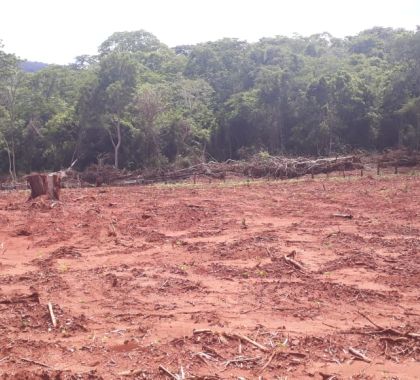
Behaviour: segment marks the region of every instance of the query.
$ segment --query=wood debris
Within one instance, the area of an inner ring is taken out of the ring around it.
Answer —
[[[292,251],[290,254],[286,255],[284,255],[284,259],[285,261],[301,271],[305,271],[305,269],[302,264],[301,264],[295,260],[294,261],[295,254],[296,256],[296,251]]]
[[[23,358],[20,358],[20,360],[28,363],[37,365],[43,367],[48,368],[52,368],[52,367],[44,363],[30,359],[26,358],[21,357]]]
[[[351,347],[349,347],[349,352],[355,356],[357,358],[366,362],[371,363],[371,359],[370,359],[360,351]]]
[[[58,327],[57,326],[57,321],[53,310],[53,306],[51,302],[48,302],[48,308],[51,320],[52,323],[54,328]]]
[[[350,214],[344,214],[340,213],[336,213],[332,215],[335,217],[347,219],[351,219],[354,217]]]

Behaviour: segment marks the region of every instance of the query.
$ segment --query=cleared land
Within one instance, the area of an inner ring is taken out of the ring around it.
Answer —
[[[0,192],[0,374],[3,378],[104,379],[128,378],[151,379],[305,379],[420,379],[420,177],[410,175],[366,176],[362,178],[354,176],[347,178],[321,176],[313,180],[202,183],[195,185],[76,189],[62,191],[62,203],[51,203],[43,199],[27,202],[28,192]],[[51,304],[58,326],[53,326],[47,302]]]

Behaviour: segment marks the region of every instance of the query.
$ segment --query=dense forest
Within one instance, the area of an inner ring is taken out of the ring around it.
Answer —
[[[420,28],[416,31],[377,27],[343,39],[336,38],[327,33],[306,36],[263,38],[255,43],[232,39],[169,48],[145,30],[115,33],[99,46],[97,56],[78,56],[73,63],[65,66],[51,65],[34,72],[28,72],[16,56],[6,53],[0,43],[0,172],[9,173],[13,177],[20,173],[43,170],[54,170],[69,166],[76,158],[79,170],[98,161],[129,169],[175,165],[186,166],[202,160],[240,158],[262,151],[273,154],[304,155],[330,155],[358,149],[375,150],[399,146],[420,149]]]

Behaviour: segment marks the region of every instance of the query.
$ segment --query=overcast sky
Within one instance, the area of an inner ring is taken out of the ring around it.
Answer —
[[[170,46],[215,40],[224,37],[234,37],[251,41],[255,41],[262,37],[281,35],[290,36],[294,33],[305,35],[327,31],[338,37],[356,34],[362,30],[376,26],[402,27],[413,30],[420,21],[420,0],[234,0],[0,0],[0,39],[4,43],[6,51],[27,59],[62,64],[72,62],[75,57],[82,54],[95,54],[98,46],[115,31],[128,31],[144,29],[154,34],[163,42]]]

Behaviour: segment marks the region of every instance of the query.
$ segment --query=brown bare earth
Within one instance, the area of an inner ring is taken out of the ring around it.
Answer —
[[[420,176],[409,174],[357,177],[355,172],[350,178],[323,176],[285,181],[230,182],[63,190],[60,203],[40,198],[27,202],[28,191],[0,193],[0,377],[4,379],[398,379],[420,379]],[[54,328],[48,306],[50,301],[58,323]]]

